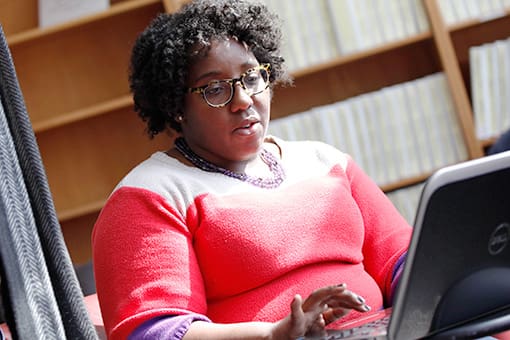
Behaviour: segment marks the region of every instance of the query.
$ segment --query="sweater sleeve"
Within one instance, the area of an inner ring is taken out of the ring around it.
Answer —
[[[192,244],[192,236],[187,227],[185,218],[162,197],[156,193],[143,189],[128,187],[122,187],[112,194],[102,211],[95,225],[92,237],[94,266],[97,290],[108,339],[125,339],[138,325],[152,318],[165,315],[177,315],[193,313],[205,315],[207,310],[204,285]]]
[[[364,265],[366,270],[376,281],[384,295],[386,304],[390,304],[392,289],[393,274],[398,264],[399,259],[407,250],[410,240],[412,229],[411,227],[373,180],[367,174],[350,158],[346,171],[351,184],[352,195],[356,202],[362,215],[365,233],[363,247]]]
[[[185,314],[187,315],[168,316],[156,317],[145,322],[135,329],[128,338],[128,340],[154,340],[158,339],[173,340],[181,340],[187,332],[193,321],[202,321],[211,322],[207,317],[197,314]]]

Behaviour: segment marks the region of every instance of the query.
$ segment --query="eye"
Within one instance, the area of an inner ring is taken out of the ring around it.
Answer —
[[[207,97],[224,96],[226,92],[227,94],[229,91],[230,85],[225,82],[212,82],[214,83],[210,83],[204,91]]]
[[[243,78],[243,82],[245,85],[246,86],[254,85],[258,84],[261,78],[260,72],[258,71],[252,71],[244,76]]]

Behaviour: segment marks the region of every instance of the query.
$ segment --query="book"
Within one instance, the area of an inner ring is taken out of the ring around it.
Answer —
[[[482,91],[483,95],[482,98],[483,109],[481,114],[485,130],[484,132],[483,138],[489,138],[493,136],[494,126],[494,114],[495,108],[494,106],[495,102],[493,99],[492,91],[494,90],[494,84],[493,80],[496,72],[495,69],[494,61],[492,57],[493,45],[489,43],[487,43],[482,46],[482,60],[483,64],[481,69],[482,73]]]
[[[399,40],[411,35],[411,34],[406,31],[407,29],[405,26],[405,20],[407,20],[404,16],[401,9],[402,9],[403,4],[408,1],[388,1],[390,2],[377,1],[376,3],[379,8],[380,17],[382,17],[384,21],[384,34],[387,42]]]
[[[336,110],[334,104],[328,104],[314,107],[309,110],[309,114],[313,117],[315,133],[314,132],[315,139],[321,141],[338,148],[341,149],[338,139],[340,130],[339,123],[335,120],[335,116]]]
[[[471,18],[476,18],[480,16],[481,12],[480,5],[480,1],[478,0],[464,0],[466,8],[468,13],[468,17]]]
[[[483,121],[481,117],[483,109],[482,101],[483,101],[482,79],[481,75],[482,67],[481,57],[482,51],[482,46],[471,46],[468,51],[469,57],[470,78],[471,86],[471,93],[473,112],[473,117],[475,128],[475,133],[478,138],[484,135]]]
[[[404,1],[411,1],[411,7],[416,24],[418,34],[419,33],[420,33],[428,31],[430,28],[427,15],[425,11],[425,8],[422,0],[401,0]]]
[[[410,82],[410,88],[415,93],[412,95],[414,103],[417,107],[419,113],[418,120],[416,121],[419,127],[417,130],[418,135],[417,135],[419,147],[422,156],[423,173],[431,172],[438,168],[436,162],[436,158],[434,154],[435,150],[431,147],[433,143],[430,129],[434,129],[434,125],[429,116],[433,113],[426,107],[422,99],[421,88],[422,83],[423,85],[424,77]]]
[[[497,137],[502,131],[501,123],[503,115],[509,113],[503,111],[502,105],[503,101],[502,92],[502,77],[504,77],[504,72],[502,72],[501,67],[505,61],[505,54],[500,52],[504,51],[500,47],[501,44],[505,47],[503,41],[499,40],[490,44],[490,64],[492,65],[491,70],[492,73],[490,79],[491,84],[490,89],[492,104],[493,109],[491,113],[491,125],[490,133],[491,137]]]
[[[352,110],[350,108],[350,104],[347,99],[346,101],[343,101],[335,103],[335,108],[337,112],[340,123],[339,125],[342,130],[342,134],[345,138],[344,139],[345,143],[344,147],[342,151],[347,153],[359,164],[361,168],[365,169],[363,165],[364,164],[360,164],[361,158],[361,153],[356,133],[352,114]]]
[[[409,125],[405,128],[408,134],[407,137],[408,142],[412,148],[412,152],[414,156],[410,165],[410,172],[409,176],[415,176],[424,173],[428,170],[429,159],[428,154],[423,152],[426,146],[425,137],[426,132],[423,128],[421,120],[421,113],[417,103],[417,94],[414,86],[411,81],[401,84],[403,90],[405,102],[406,111],[408,115],[408,121]]]
[[[45,27],[62,23],[85,16],[93,14],[105,10],[109,8],[109,0],[38,0],[38,18],[40,27]]]
[[[431,155],[431,169],[434,170],[442,167],[446,164],[445,149],[444,142],[440,133],[440,126],[446,125],[446,120],[441,109],[441,104],[436,101],[431,97],[432,87],[435,85],[433,75],[428,75],[416,81],[416,86],[418,93],[419,102],[422,108],[424,123],[423,127],[427,130],[429,155]]]
[[[341,114],[338,110],[338,106],[335,102],[334,104],[325,105],[311,110],[316,110],[316,112],[321,121],[322,127],[323,132],[324,130],[325,141],[340,150],[344,152],[348,152],[349,145],[348,136],[344,133],[343,124],[340,115]]]
[[[492,110],[490,96],[490,77],[491,69],[488,50],[489,50],[489,44],[485,44],[474,50],[477,52],[478,63],[477,61],[479,76],[478,78],[479,84],[475,84],[475,88],[479,91],[477,98],[479,102],[476,107],[478,110],[475,115],[475,120],[477,136],[478,138],[483,139],[489,138],[491,134],[490,131],[491,123],[489,114]]]
[[[384,34],[384,21],[390,19],[385,15],[386,7],[380,11],[376,3],[381,1],[375,0],[350,0],[353,7],[353,12],[355,13],[356,23],[359,33],[357,44],[360,50],[364,50],[382,45],[386,41]]]
[[[503,106],[502,104],[503,114],[500,127],[503,129],[510,129],[510,39],[505,39],[504,50],[500,52],[502,55],[501,71],[502,75],[501,80],[502,96]],[[503,47],[500,48],[503,49]]]
[[[501,0],[484,0],[479,2],[480,11],[477,17],[482,20],[488,20],[506,15],[504,5]]]
[[[424,99],[429,108],[428,110],[432,112],[430,116],[430,122],[435,125],[432,131],[434,143],[433,147],[437,158],[437,166],[440,167],[455,163],[456,157],[456,151],[455,140],[450,137],[452,129],[459,124],[457,118],[448,116],[454,114],[446,98],[449,98],[449,91],[446,85],[446,81],[444,73],[436,73],[426,77],[423,86],[426,93]],[[444,91],[446,95],[439,93],[439,91]]]
[[[328,9],[331,16],[331,21],[333,24],[333,28],[337,49],[341,55],[351,54],[359,49],[358,43],[360,35],[358,25],[356,21],[356,14],[354,11],[353,4],[348,0],[344,0],[340,1],[336,0],[327,0]]]
[[[381,169],[380,171],[382,179],[380,183],[382,185],[386,185],[397,181],[397,172],[396,168],[398,160],[395,157],[395,129],[394,122],[389,119],[388,114],[388,103],[381,90],[374,92],[371,98],[373,105],[373,109],[377,122],[378,129],[376,129],[376,140],[374,144],[377,150],[378,156],[378,164]]]
[[[407,177],[406,168],[408,165],[412,156],[408,147],[408,140],[406,140],[406,134],[404,130],[408,124],[406,120],[407,116],[407,111],[405,113],[402,101],[398,98],[402,91],[399,87],[395,85],[393,86],[386,87],[381,90],[381,95],[385,97],[388,120],[392,121],[394,144],[392,150],[393,155],[396,168],[396,180],[400,180]]]
[[[284,1],[278,1],[279,13],[283,18],[283,25],[284,35],[288,45],[287,55],[285,56],[290,61],[289,70],[298,70],[308,66],[307,56],[305,52],[305,46],[302,38],[303,32],[302,30],[304,25],[300,21],[299,7],[290,1],[286,0]]]
[[[412,0],[403,0],[399,2],[400,6],[400,12],[402,16],[404,23],[404,27],[406,32],[406,36],[409,37],[414,35],[418,33],[418,19],[413,9],[412,4]]]
[[[281,21],[282,39],[281,50],[281,54],[285,60],[285,64],[289,71],[293,71],[297,68],[294,54],[295,56],[294,46],[292,46],[291,36],[292,32],[289,20],[285,15],[286,13],[284,5],[284,1],[278,0],[263,0],[269,9],[271,11],[277,15]]]
[[[450,0],[438,0],[437,2],[439,9],[444,21],[448,26],[457,22],[457,14],[454,8],[454,3]]]
[[[464,138],[460,124],[454,105],[451,92],[446,80],[445,74],[441,72],[437,76],[437,80],[433,88],[434,92],[434,97],[437,102],[441,103],[447,120],[446,124],[442,128],[446,129],[444,133],[453,149],[453,155],[451,159],[448,163],[452,164],[467,160],[468,156],[467,148],[465,143]]]
[[[326,1],[327,0],[317,0],[313,1],[305,0],[299,0],[296,4],[302,6],[302,22],[307,24],[302,26],[307,34],[304,39],[306,50],[310,64],[317,64],[329,61],[339,55],[335,39],[331,18]]]
[[[397,115],[395,124],[400,127],[399,132],[399,139],[403,141],[401,145],[402,149],[402,167],[400,171],[402,178],[407,178],[415,176],[419,174],[421,169],[420,160],[420,156],[417,151],[417,146],[415,136],[415,127],[412,121],[412,109],[410,106],[406,97],[405,87],[405,83],[391,86],[389,89],[392,93],[390,97],[395,108]]]
[[[365,172],[379,185],[383,184],[383,171],[382,171],[378,153],[375,150],[375,143],[378,143],[375,139],[375,134],[377,134],[377,130],[375,127],[377,124],[369,111],[367,103],[371,94],[366,94],[353,98],[350,102],[356,129],[358,142],[360,146],[360,158],[359,163],[363,164]]]

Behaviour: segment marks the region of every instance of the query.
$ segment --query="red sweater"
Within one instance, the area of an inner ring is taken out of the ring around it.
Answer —
[[[396,261],[406,251],[410,238],[411,228],[373,181],[345,154],[325,144],[313,142],[284,142],[279,140],[286,179],[278,189],[262,189],[218,173],[209,173],[183,164],[161,152],[156,153],[129,173],[111,195],[98,219],[93,232],[93,251],[97,291],[107,334],[113,339],[123,339],[138,325],[154,316],[194,312],[205,315],[215,322],[276,321],[289,313],[292,297],[298,293],[305,297],[312,291],[323,286],[346,282],[350,289],[364,297],[372,308],[382,308],[384,297],[389,295],[392,272]],[[353,318],[358,314],[353,312],[346,318]]]

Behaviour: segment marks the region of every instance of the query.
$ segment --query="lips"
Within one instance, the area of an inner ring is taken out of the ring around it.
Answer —
[[[253,117],[248,117],[248,118],[243,120],[234,130],[244,129],[248,129],[252,127],[255,124],[259,123],[259,121],[257,118]]]
[[[234,132],[249,131],[253,129],[255,125],[259,123],[259,121],[257,118],[253,117],[248,117],[248,118],[243,120],[239,125],[239,126],[234,129]]]

